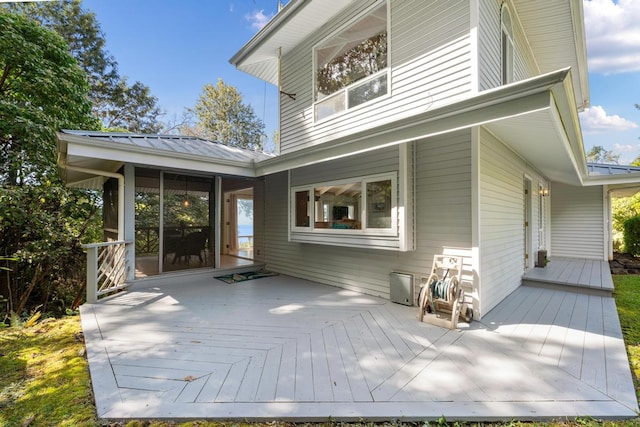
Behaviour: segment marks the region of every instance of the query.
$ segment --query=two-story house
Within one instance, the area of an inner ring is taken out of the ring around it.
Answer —
[[[459,254],[465,257],[464,285],[479,319],[520,285],[524,272],[533,267],[538,250],[546,250],[549,257],[570,257],[607,260],[610,250],[609,199],[616,185],[640,182],[639,174],[592,176],[586,166],[578,113],[589,104],[582,0],[321,0],[292,0],[230,60],[238,69],[279,87],[280,146],[275,157],[229,149],[201,140],[162,136],[134,136],[78,132],[60,132],[61,166],[67,169],[68,182],[88,186],[100,170],[121,181],[120,238],[133,239],[136,234],[134,200],[143,191],[154,194],[199,192],[210,199],[208,228],[216,269],[225,250],[226,204],[235,189],[250,188],[254,205],[254,260],[280,273],[389,298],[391,272],[413,273],[416,284],[428,271],[435,253]],[[160,246],[168,247],[161,202],[157,224]],[[160,272],[170,269],[158,249],[155,261]]]

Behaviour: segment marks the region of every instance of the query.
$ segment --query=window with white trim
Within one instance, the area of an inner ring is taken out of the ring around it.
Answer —
[[[387,1],[375,7],[351,24],[322,42],[314,48],[314,100],[314,117],[317,122],[338,113],[368,102],[387,94],[389,74],[388,65],[388,37]]]
[[[506,3],[501,10],[501,76],[502,84],[507,84],[513,82],[513,73],[514,49],[513,32],[511,16]]]
[[[295,187],[291,188],[291,226],[292,232],[333,233],[342,234],[364,234],[397,235],[397,173],[388,173],[331,182]]]

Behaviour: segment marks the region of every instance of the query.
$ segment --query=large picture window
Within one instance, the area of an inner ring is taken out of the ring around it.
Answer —
[[[339,112],[355,107],[387,94],[388,90],[387,6],[384,2],[342,30],[321,43],[314,49],[315,63],[315,120],[321,120]]]
[[[321,233],[392,234],[397,233],[396,203],[396,173],[356,178],[337,182],[320,183],[302,187],[291,188],[292,206],[292,231]]]

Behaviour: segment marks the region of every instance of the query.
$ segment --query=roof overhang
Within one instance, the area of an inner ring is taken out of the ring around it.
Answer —
[[[356,0],[324,0],[320,1],[302,0],[292,0],[278,13],[247,43],[229,60],[236,68],[277,86],[279,85],[279,58],[292,50],[304,40],[316,32]]]
[[[406,142],[422,140],[434,136],[477,126],[483,126],[494,134],[522,158],[552,180],[580,186],[587,176],[587,171],[570,70],[564,69],[487,91],[452,104],[411,116],[395,120],[361,132],[327,141],[318,141],[314,146],[257,163],[257,175],[263,175],[291,169]]]
[[[606,164],[598,164],[588,163],[589,172],[589,176],[584,185],[606,185],[608,190],[612,197],[625,197],[634,195],[640,191],[640,167],[628,165]]]
[[[58,143],[58,165],[62,170],[62,174],[68,186],[78,188],[101,188],[104,180],[111,176],[127,163],[149,167],[155,167],[167,170],[187,171],[201,173],[226,174],[247,177],[255,177],[255,164],[253,160],[241,161],[217,158],[196,153],[177,152],[158,148],[140,146],[118,142],[108,137],[112,134],[105,133],[103,138],[98,131],[89,135],[77,134],[64,131],[57,133]]]

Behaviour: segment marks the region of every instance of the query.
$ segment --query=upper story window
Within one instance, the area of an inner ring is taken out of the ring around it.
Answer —
[[[501,10],[501,76],[502,84],[507,84],[513,82],[513,63],[514,51],[513,32],[511,16],[508,8],[505,3]]]
[[[314,50],[315,71],[314,82],[315,100],[314,111],[316,120],[321,120],[332,115],[352,108],[387,94],[388,90],[388,46],[387,3],[383,2],[337,33],[317,45]]]

